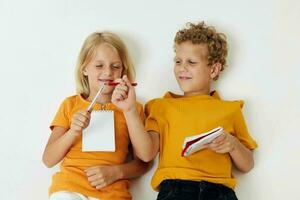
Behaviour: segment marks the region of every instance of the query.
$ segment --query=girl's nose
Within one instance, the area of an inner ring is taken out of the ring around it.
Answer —
[[[103,74],[107,76],[111,76],[112,74],[112,70],[110,66],[106,66],[104,69]]]

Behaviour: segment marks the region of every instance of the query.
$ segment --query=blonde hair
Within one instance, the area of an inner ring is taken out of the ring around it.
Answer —
[[[83,71],[88,64],[96,54],[96,50],[98,46],[105,43],[109,45],[116,50],[121,59],[123,67],[122,76],[127,75],[130,81],[134,81],[135,75],[134,67],[131,59],[130,59],[128,51],[123,41],[116,34],[106,31],[102,32],[97,32],[93,33],[87,37],[82,47],[78,57],[75,74],[76,84],[76,90],[77,94],[81,94],[85,96],[89,96],[90,90],[88,79],[83,73]]]

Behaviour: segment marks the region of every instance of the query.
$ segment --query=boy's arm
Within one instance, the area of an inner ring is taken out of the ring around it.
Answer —
[[[233,161],[233,162],[237,169],[245,173],[250,171],[254,166],[253,152],[243,145],[238,139],[233,136],[231,136],[235,138],[236,142],[236,144],[232,151],[229,152],[230,155]]]
[[[140,176],[144,174],[147,171],[149,164],[141,161],[135,156],[134,155],[134,159],[126,163],[118,165],[113,165],[95,166],[88,168],[85,170],[88,180],[92,186],[96,188],[96,189],[100,189],[115,182],[116,181],[122,179],[128,179]]]
[[[236,168],[242,172],[247,172],[251,170],[254,166],[254,163],[252,151],[245,147],[237,138],[230,134],[224,132],[223,134],[218,137],[209,144],[206,147],[218,153],[229,153]]]

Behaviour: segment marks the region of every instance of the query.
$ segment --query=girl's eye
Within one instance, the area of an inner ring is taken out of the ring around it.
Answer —
[[[112,68],[115,69],[120,69],[122,67],[119,65],[113,65]]]
[[[104,66],[101,64],[95,66],[98,68],[102,68]]]

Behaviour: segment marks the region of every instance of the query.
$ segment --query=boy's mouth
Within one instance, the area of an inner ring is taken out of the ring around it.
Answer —
[[[179,79],[182,80],[188,80],[192,79],[192,77],[186,76],[179,76]]]

